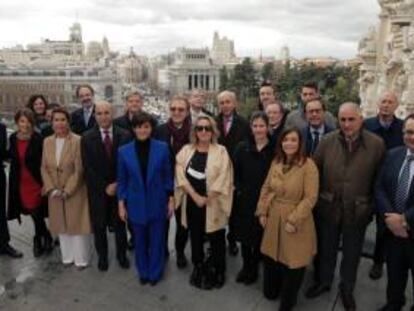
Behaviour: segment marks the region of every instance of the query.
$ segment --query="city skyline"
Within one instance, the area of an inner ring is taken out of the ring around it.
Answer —
[[[0,47],[12,47],[18,44],[24,45],[39,42],[41,38],[55,40],[66,40],[68,35],[68,27],[76,20],[82,24],[84,42],[101,40],[103,36],[108,37],[112,50],[127,53],[132,46],[138,54],[144,55],[165,54],[180,46],[197,47],[211,46],[213,32],[217,30],[220,34],[234,41],[237,56],[278,56],[281,46],[289,46],[292,56],[298,58],[305,57],[330,56],[340,58],[352,58],[356,56],[358,41],[378,17],[379,7],[376,0],[368,0],[361,2],[354,0],[344,2],[328,0],[300,0],[293,2],[285,0],[275,1],[266,0],[237,2],[232,0],[225,3],[218,1],[199,1],[197,7],[187,0],[164,1],[166,0],[140,1],[138,5],[127,1],[99,0],[74,0],[70,2],[58,3],[47,0],[30,1],[16,0],[5,0],[0,5],[0,27],[5,30],[0,41]]]

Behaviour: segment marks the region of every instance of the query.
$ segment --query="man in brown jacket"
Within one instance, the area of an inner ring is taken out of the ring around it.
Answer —
[[[372,205],[373,185],[377,171],[382,160],[385,149],[383,141],[375,135],[370,133],[362,128],[363,118],[359,106],[353,103],[345,103],[340,106],[338,116],[340,129],[326,135],[317,147],[314,158],[320,172],[320,193],[316,210],[318,223],[319,263],[319,271],[318,281],[309,288],[306,294],[308,298],[316,297],[330,289],[333,279],[339,245],[342,237],[342,250],[343,254],[340,271],[340,294],[345,310],[355,310],[356,306],[353,294],[366,228],[372,217],[373,210]]]

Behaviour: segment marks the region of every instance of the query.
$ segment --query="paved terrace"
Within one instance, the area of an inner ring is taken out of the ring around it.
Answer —
[[[82,272],[72,268],[64,268],[60,263],[60,255],[57,247],[49,257],[32,258],[32,241],[33,227],[30,219],[26,216],[22,225],[11,223],[12,244],[24,253],[24,259],[13,260],[0,256],[0,310],[14,311],[35,310],[101,310],[195,310],[199,311],[210,310],[220,311],[243,310],[250,311],[257,310],[264,311],[277,310],[278,302],[264,300],[261,290],[261,281],[249,287],[235,283],[235,276],[241,265],[240,256],[236,258],[228,257],[227,284],[220,290],[204,291],[191,287],[188,282],[191,270],[190,266],[183,270],[178,270],[175,264],[175,254],[173,250],[173,239],[171,234],[169,244],[171,255],[167,265],[164,279],[155,287],[140,285],[134,268],[124,271],[119,268],[113,254],[114,242],[110,236],[110,246],[111,250],[109,271],[105,273],[99,272],[96,266],[96,255],[94,255],[92,266]],[[378,281],[372,281],[368,277],[371,261],[363,258],[359,272],[359,279],[355,293],[359,310],[367,311],[376,310],[385,302],[385,292],[386,282],[385,277]],[[311,280],[308,272],[299,300],[298,310],[316,311],[343,310],[340,300],[333,309],[337,292],[337,279],[331,292],[314,300],[307,300],[303,295],[303,290]],[[368,229],[366,250],[372,249],[373,226]],[[412,303],[411,286],[407,293],[408,301],[406,311]],[[129,257],[132,263],[133,257],[130,252]],[[171,232],[175,232],[174,225]],[[187,248],[188,258],[190,252]]]

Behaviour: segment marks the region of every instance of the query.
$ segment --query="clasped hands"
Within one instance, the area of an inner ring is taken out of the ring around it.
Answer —
[[[50,197],[52,198],[64,200],[66,199],[68,195],[65,191],[59,189],[55,189],[50,192]]]
[[[286,222],[284,228],[287,233],[295,233],[297,232],[297,228],[291,223],[290,222]],[[267,216],[265,215],[260,215],[259,217],[259,221],[262,227],[265,228],[267,221]]]

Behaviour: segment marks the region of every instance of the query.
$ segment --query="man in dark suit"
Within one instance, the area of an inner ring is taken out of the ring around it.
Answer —
[[[404,144],[402,131],[403,121],[395,116],[395,112],[398,106],[398,100],[395,94],[392,92],[386,91],[380,98],[378,104],[378,115],[367,119],[364,122],[365,129],[377,135],[383,139],[387,150],[400,146]],[[383,264],[385,260],[384,255],[385,229],[386,227],[381,216],[377,215],[376,222],[377,227],[375,248],[374,252],[373,265],[370,270],[369,274],[370,278],[375,280],[380,278],[383,273]]]
[[[236,147],[238,143],[248,138],[250,131],[250,127],[248,121],[241,116],[237,114],[236,110],[237,104],[237,99],[235,93],[230,91],[223,91],[218,96],[219,114],[216,120],[218,129],[220,131],[220,135],[218,139],[218,143],[225,146],[230,158],[232,159]],[[238,247],[232,232],[232,222],[230,218],[229,227],[229,232],[227,236],[229,244],[229,253],[234,256],[238,254]]]
[[[206,92],[202,89],[193,89],[189,97],[190,109],[191,122],[194,123],[198,116],[204,115],[213,116],[212,113],[207,110],[206,110],[205,106],[206,102]]]
[[[275,100],[271,101],[266,104],[266,108],[264,110],[269,119],[269,126],[270,142],[273,147],[275,147],[279,136],[283,130],[284,126],[284,123],[286,115],[283,105],[279,100],[275,99]]]
[[[6,176],[3,162],[6,160],[7,154],[7,133],[6,126],[0,122],[0,255],[6,255],[12,258],[19,258],[23,257],[23,254],[16,250],[9,244],[10,236],[7,223],[6,208]]]
[[[114,124],[130,132],[131,137],[135,137],[132,126],[131,121],[134,114],[139,114],[142,110],[144,100],[142,95],[139,91],[135,90],[129,90],[125,95],[125,114],[119,117],[114,120]]]
[[[330,132],[335,130],[325,123],[325,106],[321,99],[317,98],[306,103],[304,108],[305,112],[305,117],[308,125],[302,130],[302,137],[303,137],[306,149],[306,153],[309,157],[313,155],[319,143],[323,136]]]
[[[92,128],[95,126],[96,122],[94,114],[94,89],[88,84],[82,84],[77,87],[76,91],[76,95],[82,107],[74,111],[71,115],[71,128],[73,132],[79,135]]]
[[[81,140],[81,151],[83,164],[88,190],[88,197],[95,240],[95,245],[98,255],[98,267],[100,271],[106,271],[108,268],[108,254],[107,231],[108,226],[112,225],[115,232],[116,252],[116,256],[120,266],[125,269],[129,268],[129,262],[126,256],[127,240],[125,224],[120,220],[117,212],[116,179],[117,152],[118,147],[129,142],[131,138],[128,132],[114,125],[112,121],[112,105],[106,101],[96,102],[95,108],[95,112],[97,124],[94,128],[84,133]]]
[[[380,309],[380,311],[401,311],[405,303],[405,291],[409,270],[414,278],[414,235],[412,229],[414,226],[414,190],[412,179],[414,172],[414,115],[412,114],[405,119],[403,127],[404,139],[405,146],[401,146],[388,151],[377,179],[375,194],[377,210],[384,220],[386,225],[385,245],[388,282],[387,285],[387,304]],[[414,310],[413,305],[410,310]]]

